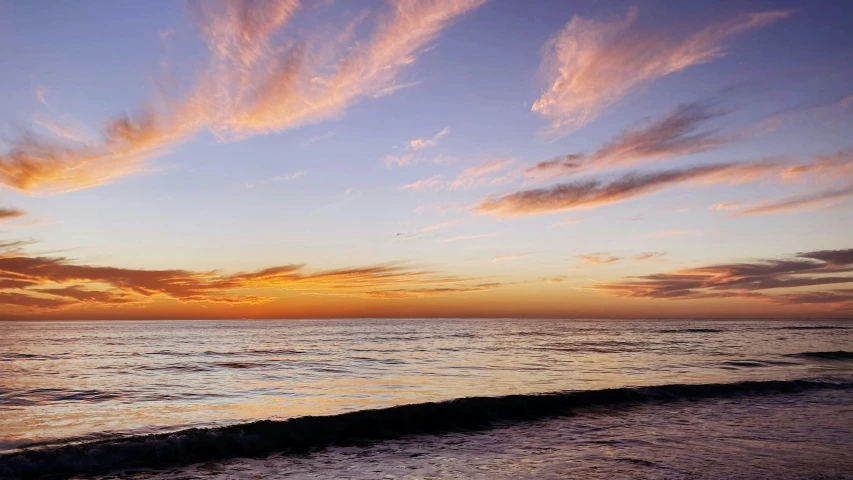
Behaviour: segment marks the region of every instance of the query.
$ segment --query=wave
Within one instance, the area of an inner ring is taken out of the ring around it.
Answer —
[[[49,475],[54,478],[124,469],[159,468],[236,457],[263,456],[274,452],[305,453],[332,445],[350,445],[414,434],[428,434],[485,429],[499,422],[521,421],[566,414],[589,407],[621,406],[693,399],[716,398],[749,395],[787,394],[819,389],[853,389],[853,384],[802,380],[783,381],[753,381],[723,384],[680,384],[496,397],[473,397],[352,412],[335,415],[298,417],[286,420],[267,420],[215,428],[195,428],[169,433],[108,439],[85,443],[77,443],[25,449],[0,455],[0,477],[25,478]]]
[[[790,356],[813,359],[828,360],[853,360],[853,352],[847,351],[842,351],[824,351],[804,352],[790,355]]]
[[[779,327],[776,329],[783,330],[845,330],[850,327],[839,326],[823,325],[809,325],[807,326],[789,326]]]

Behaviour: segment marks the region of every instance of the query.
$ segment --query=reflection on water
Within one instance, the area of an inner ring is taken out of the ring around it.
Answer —
[[[493,320],[411,320],[273,321],[43,322],[9,322],[0,324],[0,450],[25,443],[72,437],[95,438],[105,432],[151,432],[195,425],[210,426],[258,419],[323,414],[460,397],[680,383],[716,383],[750,379],[781,379],[839,375],[844,363],[821,357],[853,350],[853,329],[845,322],[713,321]],[[810,357],[802,352],[825,352]]]
[[[616,479],[853,479],[853,457],[848,452],[853,440],[853,408],[849,392],[823,391],[783,396],[719,399],[620,409],[601,408],[579,411],[576,415],[508,426],[478,433],[412,437],[359,447],[340,447],[305,456],[273,456],[261,459],[237,459],[195,465],[168,472],[144,472],[120,478],[169,480],[199,478],[214,480],[267,478],[310,479],[589,479],[593,478]]]

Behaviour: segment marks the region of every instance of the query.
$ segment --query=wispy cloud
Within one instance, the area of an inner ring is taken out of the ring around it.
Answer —
[[[386,155],[384,161],[386,168],[390,168],[394,166],[401,167],[409,165],[414,163],[415,157],[413,154],[404,154],[402,155]]]
[[[570,217],[572,218],[567,218],[559,221],[553,224],[552,223],[552,227],[568,226],[574,225],[579,223],[583,220],[579,218]]]
[[[418,150],[426,148],[435,146],[438,142],[439,139],[447,135],[450,131],[450,127],[445,127],[440,131],[436,134],[431,137],[414,139],[409,142],[409,147],[414,150]]]
[[[312,136],[308,138],[299,145],[305,147],[318,142],[329,139],[335,136],[337,132],[329,131],[324,133]]]
[[[740,208],[740,202],[722,202],[718,203],[712,205],[708,207],[710,211],[711,210],[721,211],[722,210],[729,210],[736,209]]]
[[[41,86],[37,86],[34,93],[39,102],[45,105],[48,105],[46,98],[49,91],[46,87],[39,85]]]
[[[421,232],[427,232],[439,230],[449,228],[453,226],[457,225],[463,221],[464,221],[464,217],[456,219],[427,226],[421,229]]]
[[[270,179],[272,182],[276,182],[290,181],[305,176],[306,172],[301,170],[292,173],[276,176]]]
[[[444,275],[438,272],[393,263],[332,270],[310,271],[302,264],[281,265],[246,273],[224,274],[216,271],[162,270],[133,269],[79,264],[67,258],[32,255],[25,253],[21,242],[8,242],[0,245],[0,305],[15,306],[41,309],[72,308],[87,304],[97,304],[103,306],[148,302],[154,299],[167,299],[182,302],[259,304],[274,300],[273,296],[246,295],[245,290],[262,291],[290,290],[314,292],[330,292],[341,291],[363,296],[382,297],[385,290],[390,291],[389,298],[413,290],[412,296],[419,295],[424,289],[469,291],[485,288],[478,279]],[[490,289],[498,284],[489,284]]]
[[[666,256],[666,252],[644,252],[634,256],[634,259],[638,261],[655,260],[660,259]]]
[[[478,213],[509,217],[514,216],[535,215],[582,208],[592,208],[619,202],[649,194],[673,186],[692,181],[712,183],[750,181],[778,168],[777,164],[767,163],[738,164],[731,163],[702,166],[648,173],[631,173],[620,175],[614,180],[606,181],[593,179],[555,185],[547,188],[525,190],[484,199],[473,209]]]
[[[582,264],[589,265],[604,265],[608,264],[613,263],[622,259],[621,257],[617,257],[606,253],[600,253],[597,252],[584,255],[578,255],[578,257],[581,261]]]
[[[279,183],[292,181],[302,177],[306,175],[306,171],[300,170],[291,173],[280,175],[275,176],[267,180],[263,180],[255,182],[246,182],[242,185],[248,189],[254,189],[266,185],[270,183]]]
[[[853,283],[853,249],[841,250],[829,250],[800,253],[791,258],[761,260],[752,262],[713,265],[702,267],[678,270],[667,273],[628,277],[622,281],[598,283],[591,288],[606,294],[625,297],[680,300],[718,298],[746,298],[763,300],[785,304],[830,303],[841,305],[853,302],[853,289],[778,294],[770,295],[767,290],[821,286],[848,283]]]
[[[555,158],[535,165],[524,170],[525,174],[531,177],[550,178],[574,174],[589,169],[599,170],[607,168],[620,167],[646,162],[684,156],[705,151],[722,146],[731,141],[733,137],[727,137],[706,126],[708,122],[721,116],[722,112],[713,109],[704,103],[695,102],[680,105],[661,118],[654,121],[647,120],[641,125],[624,130],[614,138],[589,155],[577,153]]]
[[[706,63],[725,55],[728,41],[736,35],[766,25],[790,15],[791,11],[770,11],[742,14],[724,22],[712,24],[684,36],[679,36],[666,32],[646,32],[635,25],[639,10],[631,8],[625,18],[611,22],[601,22],[574,16],[566,26],[546,43],[543,52],[542,70],[550,86],[532,106],[532,110],[549,119],[551,123],[549,132],[554,135],[563,135],[588,123],[597,117],[601,111],[622,99],[638,87],[691,66]]]
[[[445,185],[445,181],[443,180],[441,175],[436,175],[429,178],[419,180],[401,187],[402,190],[407,190],[419,192],[428,191],[432,191],[442,189]]]
[[[463,189],[481,186],[497,185],[509,182],[514,178],[512,173],[505,170],[513,161],[505,159],[494,159],[484,161],[477,165],[465,169],[453,179],[444,180],[442,175],[437,175],[405,185],[400,189],[416,191],[430,191]]]
[[[486,238],[495,236],[497,234],[492,233],[488,234],[468,235],[450,237],[439,240],[439,243],[449,243],[453,242],[462,241],[472,240]]]
[[[26,212],[22,210],[12,208],[0,207],[0,221],[20,217],[26,215]]]
[[[848,198],[853,197],[853,187],[842,189],[825,191],[804,195],[788,197],[777,200],[770,201],[738,211],[734,215],[741,216],[767,214],[772,214],[795,213],[816,210],[836,205],[841,200]]]
[[[530,256],[530,254],[513,254],[509,255],[496,256],[491,259],[492,262],[500,262],[512,260],[516,260],[526,258]]]
[[[440,295],[477,292],[492,290],[501,286],[500,283],[494,282],[458,287],[449,287],[422,289],[393,289],[356,293],[355,295],[371,298],[388,299],[396,299],[424,297],[430,297]]]
[[[118,117],[107,121],[101,139],[90,145],[68,147],[61,138],[27,134],[10,142],[11,149],[0,156],[0,183],[22,191],[50,193],[87,188],[150,169],[146,162],[207,127],[220,139],[239,139],[338,117],[352,104],[362,99],[390,94],[405,84],[399,82],[400,74],[441,31],[461,15],[481,5],[485,0],[442,0],[422,1],[400,0],[380,16],[367,40],[355,34],[366,15],[354,18],[344,27],[333,27],[302,39],[282,36],[281,31],[298,9],[299,0],[273,0],[264,2],[211,0],[192,4],[203,37],[208,43],[209,59],[198,80],[185,98],[175,99],[164,93],[140,107],[138,115]]]
[[[33,122],[43,127],[49,132],[57,137],[65,139],[70,141],[87,145],[94,143],[94,141],[85,134],[72,127],[60,125],[46,118],[39,115],[34,115],[32,118]]]
[[[782,179],[788,181],[794,181],[808,179],[814,179],[824,181],[834,181],[840,178],[842,179],[853,177],[853,148],[848,148],[829,154],[819,154],[814,156],[809,163],[791,166],[780,173]]]

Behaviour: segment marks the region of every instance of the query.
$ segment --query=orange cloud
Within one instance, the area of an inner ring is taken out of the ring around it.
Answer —
[[[421,149],[435,146],[440,138],[444,137],[446,135],[450,132],[450,127],[446,127],[432,137],[426,138],[418,138],[410,141],[409,144],[410,148],[417,150]]]
[[[684,37],[677,37],[666,32],[643,32],[634,26],[638,13],[637,8],[631,8],[624,19],[609,23],[573,17],[564,28],[550,39],[544,47],[542,69],[550,85],[530,109],[551,120],[550,134],[562,135],[589,123],[604,109],[620,100],[639,86],[695,65],[706,63],[726,54],[726,42],[735,35],[764,26],[790,15],[791,11],[771,11],[742,14],[728,21],[709,25]]]
[[[718,210],[716,211],[725,210],[729,210],[736,209],[740,208],[740,204],[737,202],[722,202],[709,206],[709,210]]]
[[[853,176],[853,149],[843,149],[831,154],[816,154],[810,163],[791,166],[780,173],[781,179],[790,181],[799,180],[806,176],[811,176],[817,179],[827,181],[833,181],[839,178],[848,178]]]
[[[492,258],[491,262],[500,262],[504,261],[521,259],[525,258],[529,256],[529,254],[511,254],[513,255],[508,255],[496,256]]]
[[[700,181],[709,183],[750,181],[778,167],[773,163],[740,164],[728,163],[648,173],[632,173],[624,174],[609,182],[593,179],[555,185],[548,188],[525,190],[484,199],[474,208],[477,213],[508,217],[527,215],[535,215],[582,208],[591,208],[615,203],[655,192],[673,186],[692,181]]]
[[[376,298],[434,295],[442,292],[473,291],[498,287],[496,283],[489,284],[475,283],[477,279],[442,275],[437,272],[412,268],[398,264],[387,264],[312,272],[307,272],[304,265],[277,266],[251,272],[226,275],[215,271],[197,272],[177,269],[171,270],[147,270],[75,264],[67,258],[26,255],[21,248],[26,245],[20,242],[8,242],[0,246],[0,305],[34,308],[71,308],[86,305],[109,306],[149,302],[155,299],[167,299],[183,303],[261,304],[271,301],[274,297],[245,294],[247,290],[267,289],[305,291],[317,293],[343,292],[349,295]]]
[[[603,253],[591,253],[586,255],[579,255],[578,258],[580,258],[582,263],[588,265],[603,265],[613,263],[621,259],[621,257],[617,257],[609,254]]]
[[[794,213],[816,210],[836,205],[839,201],[853,196],[853,187],[843,189],[823,191],[812,194],[789,197],[778,200],[767,202],[753,207],[747,208],[736,213],[737,216],[741,216],[765,214],[771,214]]]
[[[299,7],[298,0],[276,0],[257,2],[245,0],[219,1],[212,0],[192,4],[202,35],[209,45],[209,63],[185,99],[175,100],[164,94],[141,107],[138,116],[120,116],[107,121],[100,140],[72,146],[67,145],[68,133],[47,120],[40,121],[56,136],[45,138],[29,133],[11,142],[11,149],[0,157],[0,184],[26,192],[53,193],[87,188],[150,169],[146,162],[207,127],[220,138],[238,138],[282,130],[339,116],[350,105],[359,99],[386,95],[404,86],[397,81],[401,70],[414,62],[419,52],[458,16],[481,5],[485,0],[397,0],[380,20],[368,40],[355,38],[356,26],[364,20],[363,14],[335,34],[319,33],[314,39],[284,39],[278,34]]]
[[[666,256],[666,252],[647,252],[638,254],[633,258],[636,260],[641,261],[659,259]]]
[[[833,303],[842,306],[853,303],[853,289],[802,292],[771,295],[766,290],[811,287],[849,283],[853,283],[853,249],[840,250],[829,250],[800,253],[791,258],[761,260],[748,263],[723,264],[679,270],[667,273],[628,277],[623,281],[599,283],[592,287],[596,291],[610,295],[640,298],[681,300],[688,299],[727,298],[747,298],[763,300],[784,304]]]

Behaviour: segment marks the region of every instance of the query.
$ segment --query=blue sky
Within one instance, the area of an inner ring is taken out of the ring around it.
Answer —
[[[490,298],[514,298],[513,314],[574,316],[593,312],[576,305],[614,305],[612,315],[622,316],[636,308],[661,315],[734,315],[735,304],[774,314],[849,316],[850,296],[843,283],[814,280],[846,272],[837,258],[805,271],[774,272],[774,280],[813,279],[790,288],[730,289],[709,277],[671,297],[666,291],[644,288],[659,274],[696,274],[689,269],[753,262],[764,265],[817,251],[847,252],[852,232],[850,200],[853,195],[853,12],[845,2],[643,2],[450,0],[348,3],[281,0],[260,2],[0,3],[0,59],[7,74],[0,77],[0,206],[10,213],[0,220],[5,242],[29,241],[10,247],[9,258],[58,261],[62,265],[125,268],[124,280],[144,271],[216,272],[220,277],[285,265],[305,265],[303,274],[401,263],[410,281],[416,269],[428,269],[432,281],[388,284],[373,278],[366,289],[344,284],[299,286],[280,281],[201,287],[209,299],[182,297],[163,284],[144,287],[103,275],[25,274],[32,282],[4,290],[11,316],[156,316],[171,309],[181,312],[226,298],[246,299],[221,308],[222,315],[280,316],[284,299],[297,293],[306,316],[348,314],[316,307],[315,302],[344,294],[358,312],[451,315],[454,307],[469,314]],[[726,164],[727,168],[652,184],[649,176]],[[44,285],[75,287],[75,297],[44,293]],[[412,300],[428,298],[441,306],[438,314]],[[103,132],[110,121],[127,131]],[[558,159],[534,175],[534,165]],[[8,279],[25,275],[9,266]]]

